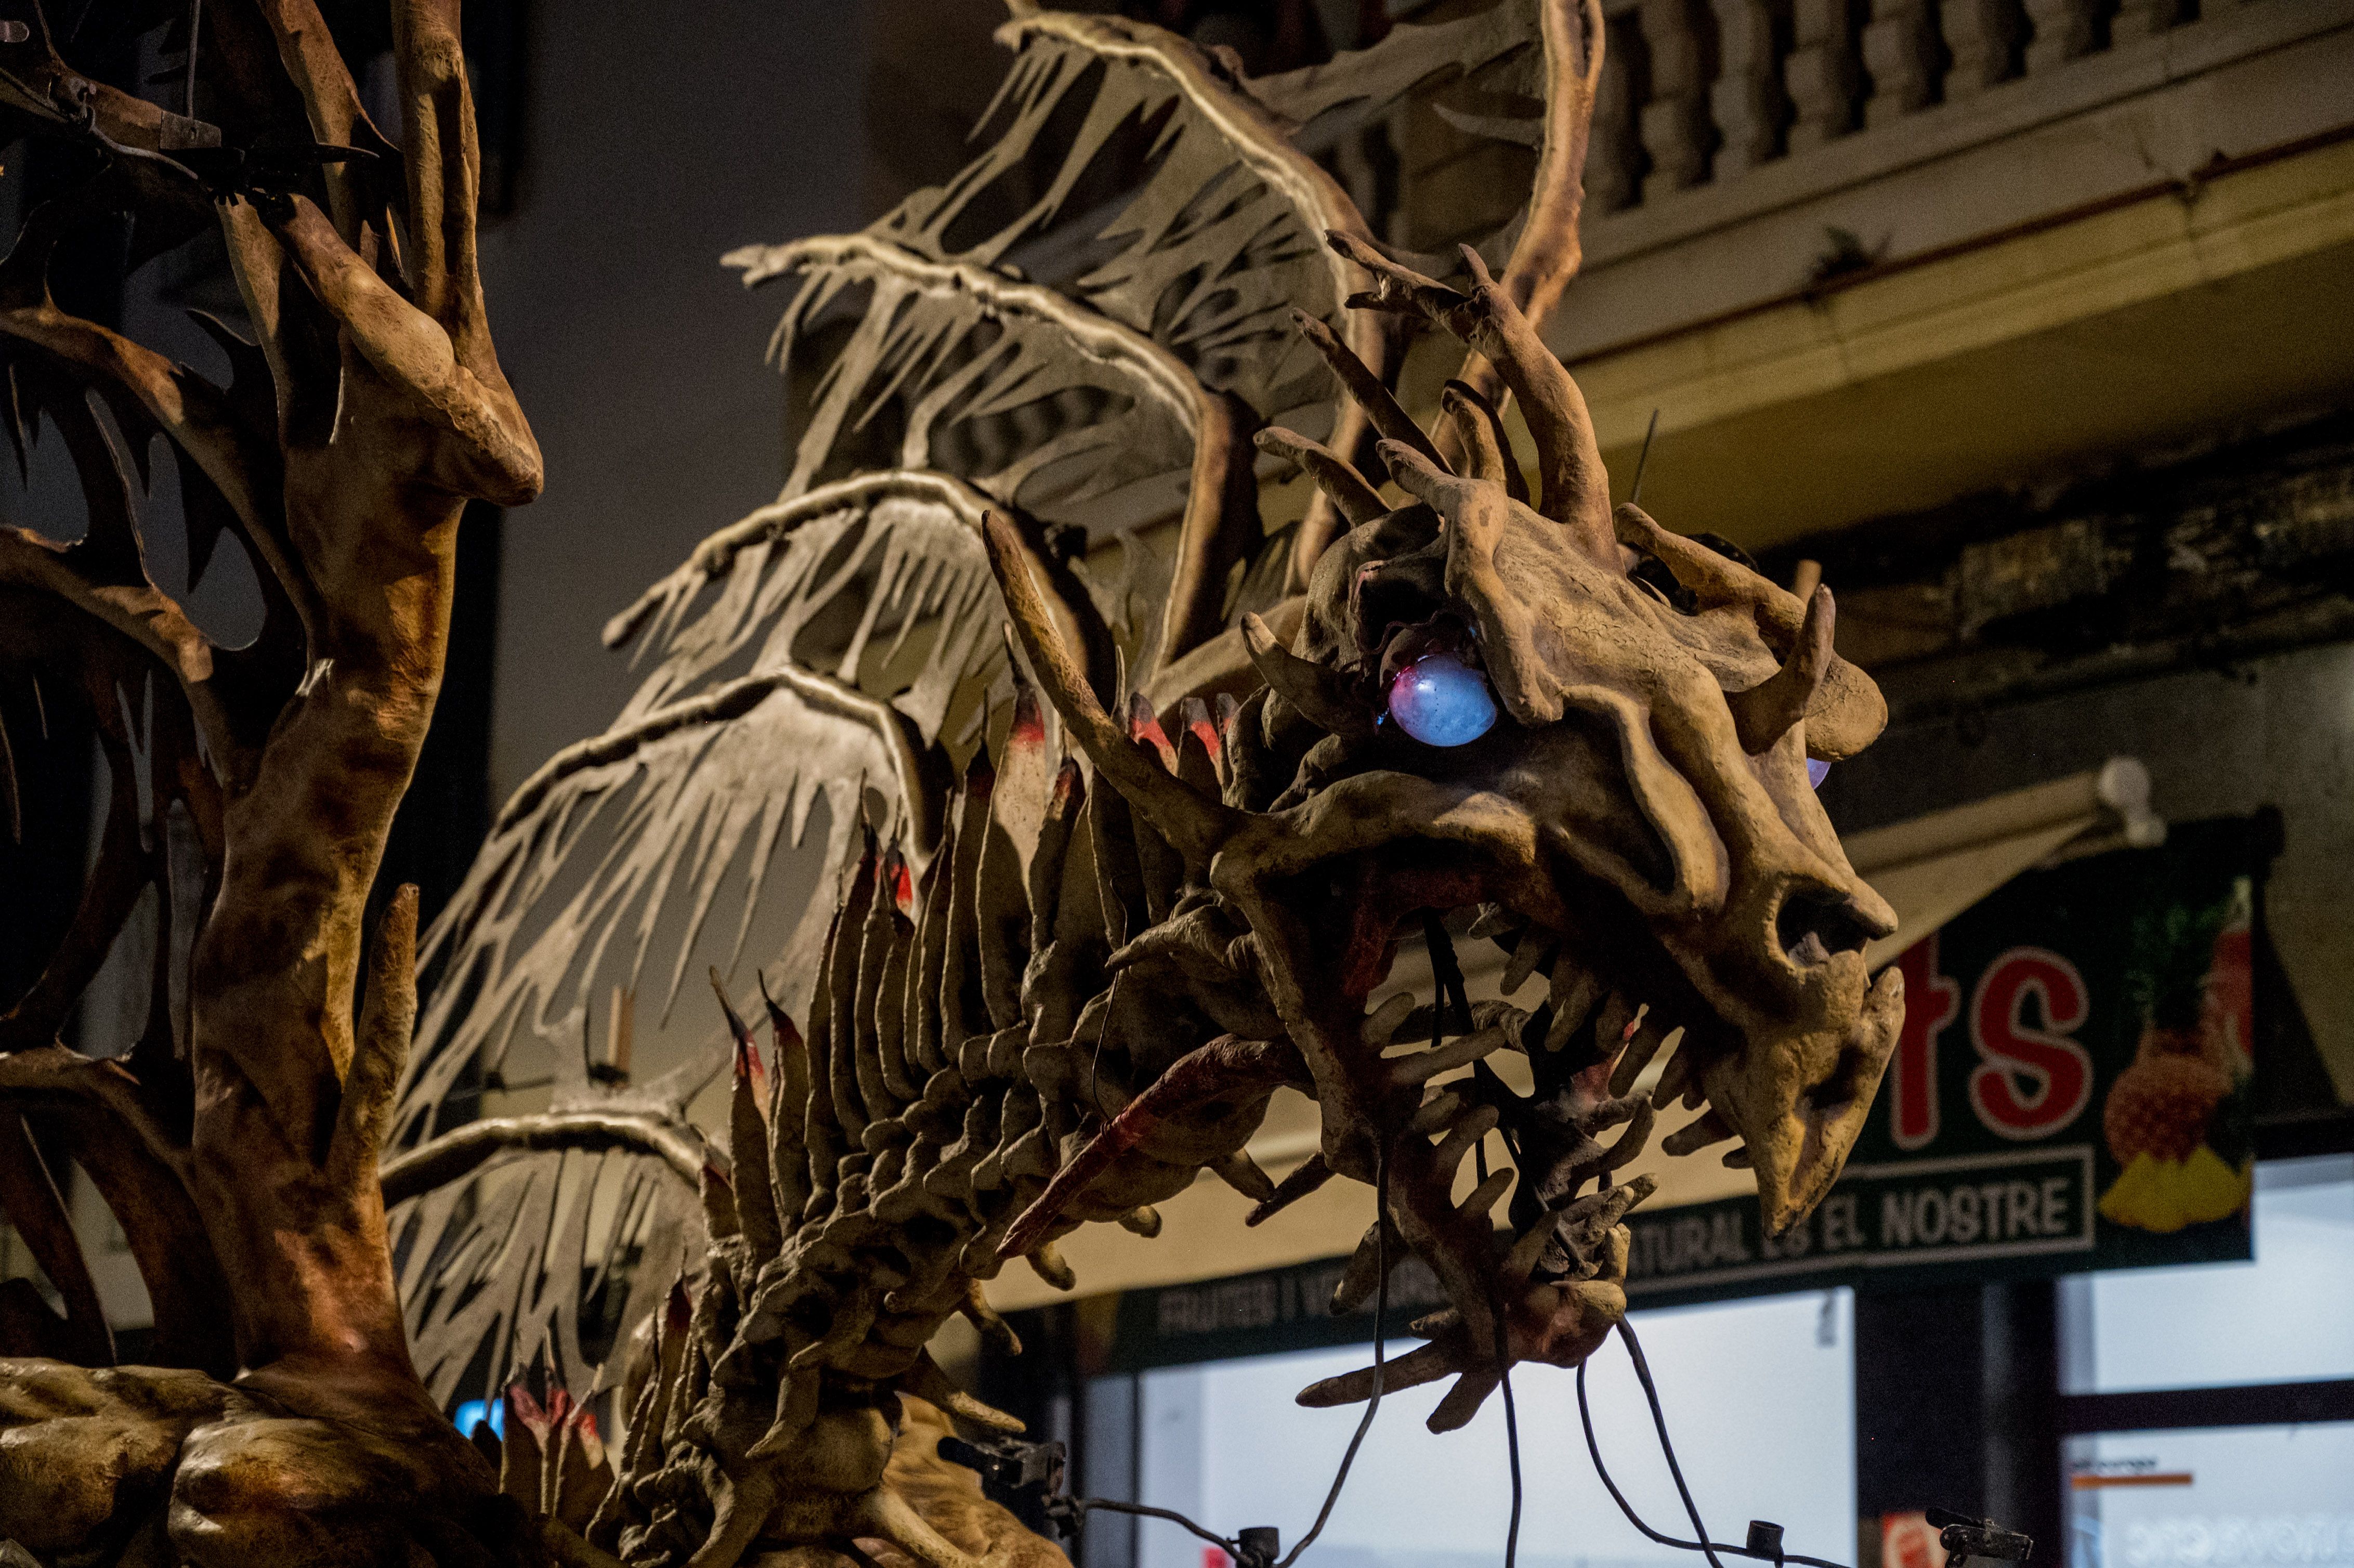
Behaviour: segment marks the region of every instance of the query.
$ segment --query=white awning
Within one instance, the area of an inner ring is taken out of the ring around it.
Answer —
[[[2135,758],[2118,757],[2100,768],[1848,836],[1841,842],[1855,870],[1890,902],[1899,915],[1899,931],[1866,948],[1867,959],[1875,970],[2026,869],[2055,860],[2116,847],[2153,847],[2164,842],[2167,826],[2148,808],[2149,780],[2146,768]]]
[[[1851,835],[1842,841],[1851,863],[1895,908],[1899,931],[1867,948],[1868,960],[1877,969],[2026,869],[2114,847],[2151,847],[2164,841],[2166,824],[2149,811],[2147,770],[2137,760],[2120,757],[2094,770]],[[1336,1180],[1254,1229],[1244,1225],[1251,1202],[1206,1173],[1189,1190],[1160,1206],[1162,1234],[1149,1240],[1111,1225],[1087,1226],[1060,1244],[1083,1296],[1220,1277],[1348,1254],[1373,1220],[1372,1191],[1361,1183]],[[1748,1172],[1724,1170],[1712,1150],[1677,1160],[1658,1152],[1656,1143],[1640,1166],[1659,1181],[1659,1190],[1646,1209],[1715,1200],[1753,1190]],[[1317,1107],[1302,1096],[1279,1092],[1249,1150],[1262,1167],[1279,1178],[1318,1147]],[[1067,1298],[1016,1263],[988,1287],[990,1299],[1004,1311]],[[1498,995],[1504,959],[1485,942],[1463,948],[1467,988],[1474,1001]],[[1388,988],[1426,996],[1431,989],[1426,960],[1416,945],[1403,951]],[[1509,1052],[1489,1060],[1511,1082],[1522,1063]],[[1491,1161],[1509,1162],[1500,1141],[1490,1150]]]

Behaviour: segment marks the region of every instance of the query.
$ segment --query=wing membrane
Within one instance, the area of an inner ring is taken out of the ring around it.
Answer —
[[[1165,347],[1051,291],[966,263],[935,261],[862,234],[746,249],[729,256],[753,283],[787,279],[792,291],[771,351],[813,386],[786,495],[867,469],[931,469],[957,475],[995,498],[1048,517],[1133,481],[1190,466],[1206,427],[1221,419],[1221,406]]]
[[[1226,572],[1260,541],[1246,433],[1255,421],[1331,395],[1328,371],[1288,325],[1294,305],[1334,323],[1375,370],[1393,369],[1372,313],[1343,311],[1356,282],[1322,236],[1366,225],[1320,159],[1397,106],[1419,98],[1462,132],[1539,148],[1536,199],[1480,243],[1513,252],[1507,285],[1538,313],[1575,264],[1576,149],[1560,138],[1599,17],[1589,0],[1487,0],[1309,70],[1250,81],[1171,33],[1114,18],[1031,12],[1000,34],[1017,52],[972,164],[858,235],[745,249],[726,260],[787,295],[774,343],[798,439],[784,498],[711,538],[606,630],[609,643],[637,641],[648,674],[610,729],[558,755],[512,800],[422,955],[433,986],[398,1109],[400,1277],[422,1368],[445,1400],[537,1362],[578,1394],[702,1245],[694,1180],[717,1156],[686,1128],[687,1101],[726,1057],[716,1019],[664,1038],[673,1005],[706,962],[733,976],[764,966],[801,1010],[839,877],[868,824],[919,868],[939,836],[950,770],[1010,692],[1000,601],[976,533],[984,503],[1049,520],[1142,480],[1193,469],[1176,557],[1131,577],[1172,583],[1117,639],[1076,572],[1040,554],[1032,566],[1106,696],[1119,652],[1138,670],[1214,631]],[[450,1106],[475,1088],[546,1086],[546,1110],[444,1130]],[[648,1035],[676,1067],[636,1086],[592,1025],[601,1006],[609,1041]]]
[[[761,962],[780,966],[789,994],[817,954],[832,887],[822,870],[850,858],[864,821],[885,838],[907,833],[919,848],[936,815],[945,768],[896,710],[828,678],[790,667],[740,678],[653,711],[558,755],[510,804],[422,956],[436,978],[432,1000],[420,1023],[402,1107],[403,1132],[418,1128],[469,1072],[579,1090],[588,1083],[592,1014],[615,990],[649,998],[655,1018],[666,1017],[700,957],[731,969],[758,927],[772,933]],[[716,1019],[695,1033],[721,1045]],[[805,842],[822,806],[822,839]]]

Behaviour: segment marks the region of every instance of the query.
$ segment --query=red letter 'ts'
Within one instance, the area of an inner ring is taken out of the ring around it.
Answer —
[[[1959,1011],[1959,986],[1938,971],[1938,937],[1934,933],[1905,949],[1897,960],[1906,1002],[1903,1021],[1888,1073],[1893,1140],[1900,1150],[1915,1150],[1935,1139],[1940,1124],[1936,1074],[1936,1039]]]
[[[1972,1105],[1982,1123],[1996,1135],[2017,1140],[2048,1137],[2072,1123],[2090,1099],[2093,1078],[2088,1053],[2067,1036],[2084,1022],[2089,1009],[2086,990],[2078,970],[2062,956],[2041,948],[2020,947],[2003,954],[1981,977],[1972,1001],[1969,1022],[1973,1044],[1983,1060],[1968,1079]],[[2031,1028],[2021,1016],[2030,992],[2037,998],[2043,1026]]]

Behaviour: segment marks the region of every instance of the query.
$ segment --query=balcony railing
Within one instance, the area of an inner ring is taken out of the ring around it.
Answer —
[[[2354,0],[1606,0],[1608,49],[1589,154],[1583,274],[1546,330],[1572,362],[1811,290],[1830,275],[1942,253],[2165,187],[2191,201],[2207,174],[2354,129]]]
[[[2067,74],[2075,63],[2156,38],[2192,47],[2257,10],[2275,13],[2275,24],[2241,40],[2259,48],[2284,29],[2293,35],[2344,25],[2337,7],[2306,0],[1613,0],[1608,8],[1609,46],[1588,167],[1588,201],[1597,216],[1657,205],[1695,186],[1733,185],[1758,170],[1850,136],[1975,99],[2010,83]],[[2166,51],[2178,69],[2200,50],[2179,46]],[[2071,105],[2056,98],[2047,107],[2063,113]]]

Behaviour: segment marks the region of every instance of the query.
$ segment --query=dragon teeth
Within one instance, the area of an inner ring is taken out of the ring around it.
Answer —
[[[1662,1150],[1670,1156],[1681,1157],[1734,1136],[1736,1129],[1715,1109],[1712,1108],[1695,1120],[1668,1136],[1660,1144]]]
[[[1585,1024],[1600,998],[1602,989],[1598,980],[1564,950],[1557,955],[1551,972],[1549,1001],[1553,1016],[1543,1046],[1550,1053],[1563,1049]]]
[[[1596,1042],[1605,1055],[1613,1055],[1626,1040],[1628,1030],[1640,1012],[1623,994],[1613,991],[1605,999],[1596,1027]]]
[[[1508,997],[1517,992],[1538,969],[1551,968],[1561,946],[1558,938],[1532,928],[1523,931],[1506,966],[1500,983],[1500,993]]]
[[[1392,1044],[1397,1031],[1414,1012],[1416,1005],[1411,994],[1402,992],[1391,997],[1365,1018],[1362,1026],[1362,1038],[1366,1045],[1377,1050]]]
[[[1652,1016],[1647,1003],[1637,1014],[1625,1032],[1626,1044],[1611,1074],[1609,1087],[1614,1096],[1626,1096],[1665,1043],[1668,1033],[1661,1020]]]
[[[1467,937],[1471,939],[1496,938],[1508,936],[1522,928],[1524,924],[1521,917],[1501,904],[1489,903],[1481,906],[1479,913],[1467,932]]]

